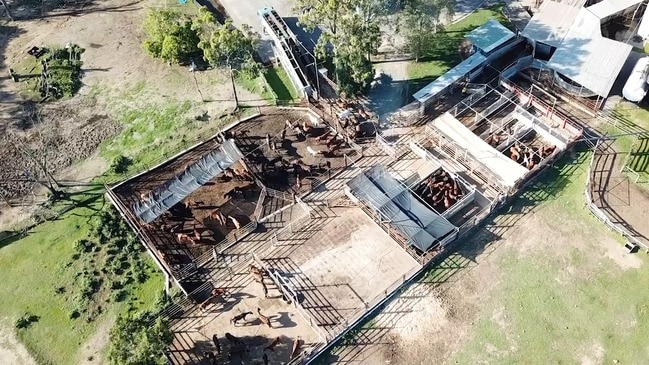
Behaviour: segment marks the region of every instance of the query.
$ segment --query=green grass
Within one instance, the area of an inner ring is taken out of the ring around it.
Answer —
[[[646,340],[649,336],[649,291],[645,290],[649,282],[649,265],[642,255],[643,267],[624,270],[615,262],[600,255],[603,250],[601,241],[608,239],[621,240],[610,232],[585,209],[583,192],[590,153],[582,153],[576,161],[554,170],[542,178],[546,183],[538,184],[516,201],[513,210],[517,211],[524,205],[540,202],[542,209],[537,212],[556,232],[557,244],[568,245],[557,252],[541,245],[536,251],[521,252],[513,245],[494,264],[503,277],[495,286],[493,294],[480,300],[480,316],[476,323],[473,336],[455,357],[456,364],[484,363],[517,364],[569,364],[582,362],[581,356],[593,356],[593,346],[602,348],[604,352],[602,363],[612,363],[614,359],[624,364],[644,363],[649,356]],[[496,312],[505,326],[493,319]]]
[[[267,70],[264,76],[277,97],[278,100],[285,101],[289,101],[298,100],[299,96],[288,75],[285,70],[281,67],[274,67]]]
[[[412,83],[415,83],[415,87],[422,86],[440,76],[456,65],[461,61],[458,49],[465,35],[474,29],[484,24],[490,19],[495,19],[506,26],[511,27],[509,22],[501,12],[503,5],[495,5],[488,8],[477,10],[459,22],[449,25],[442,31],[437,33],[434,37],[433,48],[428,51],[432,56],[427,58],[423,58],[420,62],[411,62],[408,67],[408,76]]]
[[[274,101],[274,97],[273,92],[266,84],[262,78],[264,76],[259,76],[252,78],[242,73],[237,73],[235,77],[236,83],[248,91],[255,94],[260,95],[263,100],[270,102]]]
[[[124,123],[125,127],[124,131],[114,138],[101,144],[100,149],[101,156],[106,159],[109,163],[122,154],[134,160],[132,168],[142,168],[159,159],[166,154],[176,150],[179,144],[186,142],[187,132],[193,128],[193,121],[189,120],[187,114],[190,109],[190,103],[171,103],[163,106],[151,105],[141,108],[128,108],[123,110],[119,119]]]
[[[640,177],[639,181],[644,182],[649,182],[649,139],[635,136],[622,136],[617,138],[615,142],[617,150],[625,154],[625,159],[626,165],[634,171],[638,173]],[[617,135],[640,131],[644,130],[649,132],[649,111],[643,108],[632,106],[627,103],[617,104],[617,106],[613,113],[618,121],[617,126],[606,126],[605,131],[610,134]],[[628,159],[626,156],[630,152]]]
[[[73,243],[77,240],[87,237],[90,229],[90,222],[98,209],[107,203],[103,201],[101,191],[93,191],[87,206],[74,209],[57,220],[44,223],[31,230],[23,239],[1,243],[5,245],[0,250],[0,275],[3,279],[3,284],[0,288],[0,318],[5,318],[7,323],[1,323],[8,328],[13,328],[14,321],[27,312],[40,318],[29,327],[18,331],[18,337],[40,364],[77,364],[79,347],[94,333],[99,322],[109,313],[127,311],[127,302],[118,303],[101,301],[101,314],[90,322],[82,318],[70,319],[70,312],[76,308],[75,296],[78,289],[77,264],[71,257],[76,253]],[[148,308],[162,288],[163,277],[153,268],[148,256],[142,257],[147,261],[149,278],[144,284],[131,284],[127,289],[130,293],[135,307]],[[63,292],[57,293],[57,288],[64,288]]]
[[[164,105],[149,104],[142,107],[122,107],[118,117],[124,123],[124,130],[117,136],[101,143],[99,150],[101,156],[111,165],[122,156],[127,157],[130,161],[127,170],[122,174],[113,174],[109,171],[97,181],[109,181],[116,178],[128,176],[143,171],[185,149],[216,134],[220,128],[235,120],[244,118],[256,112],[257,108],[249,108],[243,107],[235,113],[225,113],[221,115],[210,115],[209,121],[201,121],[191,118],[192,112],[198,113],[201,107],[195,108],[188,102],[180,103],[171,102]],[[138,86],[138,90],[145,87]]]

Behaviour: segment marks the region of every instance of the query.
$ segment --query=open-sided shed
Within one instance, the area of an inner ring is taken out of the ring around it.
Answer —
[[[453,240],[458,229],[446,219],[418,200],[408,188],[389,174],[382,165],[377,164],[348,182],[349,192],[356,198],[389,221],[392,225],[411,245],[424,252],[439,243],[443,244]]]

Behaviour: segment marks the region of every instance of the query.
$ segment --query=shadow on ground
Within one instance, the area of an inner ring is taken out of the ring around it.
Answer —
[[[443,284],[457,281],[478,265],[476,258],[483,260],[498,249],[500,240],[510,229],[514,229],[523,216],[536,210],[542,204],[558,197],[568,184],[574,181],[574,177],[591,155],[585,147],[579,146],[576,150],[560,159],[555,165],[549,167],[528,187],[495,215],[488,218],[483,224],[455,243],[443,254],[434,260],[429,269],[416,278],[406,287],[400,290],[398,295],[378,309],[375,314],[350,331],[327,352],[317,359],[318,364],[363,362],[368,360],[372,353],[380,350],[376,345],[395,345],[395,340],[392,334],[393,326],[389,325],[396,323],[407,314],[412,312],[422,300],[437,296],[439,287]]]

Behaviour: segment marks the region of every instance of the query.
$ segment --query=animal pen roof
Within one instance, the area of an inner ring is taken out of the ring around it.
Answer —
[[[570,4],[546,0],[522,33],[526,37],[536,41],[546,43],[557,48],[548,63],[549,67],[576,82],[599,96],[607,97],[632,48],[630,45],[603,37],[601,33],[601,25],[602,19],[637,4],[640,0],[606,0],[586,8],[582,8],[583,2]]]
[[[455,143],[460,148],[465,150],[477,160],[495,174],[505,186],[514,187],[518,181],[522,179],[528,172],[526,168],[513,161],[483,140],[450,114],[447,112],[442,115],[429,124],[435,128]]]
[[[607,97],[616,79],[631,51],[633,46],[610,39],[601,36],[600,20],[586,8],[582,8],[576,20],[549,61],[548,66],[593,92],[603,97]]]
[[[481,53],[475,53],[474,54],[426,86],[415,93],[413,97],[421,103],[425,102],[434,97],[447,88],[464,77],[484,63],[486,59]]]
[[[389,220],[392,226],[415,247],[422,251],[426,251],[436,242],[456,230],[454,225],[418,200],[407,187],[402,184],[389,174],[382,165],[378,164],[348,182],[348,186],[352,194],[372,209],[380,213],[384,218]]]
[[[133,204],[132,209],[136,216],[146,223],[150,223],[152,221],[196,190],[220,174],[243,157],[242,152],[238,149],[233,140],[226,140],[218,149],[211,152],[202,157],[196,162],[188,167],[181,173],[150,193],[140,201]]]
[[[622,12],[627,9],[633,6],[640,4],[643,0],[603,0],[599,2],[588,7],[587,9],[596,16],[600,19],[604,19]]]
[[[515,36],[513,32],[494,19],[490,19],[486,23],[470,32],[465,36],[472,44],[486,53],[488,53],[495,49]]]
[[[550,0],[545,0],[524,29],[521,34],[530,39],[548,44],[557,47],[561,42],[574,22],[583,2],[577,6],[562,2],[558,2]]]

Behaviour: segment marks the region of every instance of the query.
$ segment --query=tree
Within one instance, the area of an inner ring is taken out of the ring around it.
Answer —
[[[165,350],[172,340],[173,336],[166,322],[159,317],[152,323],[152,315],[148,313],[133,315],[119,316],[110,332],[110,344],[109,357],[111,364],[118,365],[166,365],[167,361],[164,355]]]
[[[259,41],[259,36],[251,30],[249,26],[243,25],[241,29],[234,27],[231,20],[227,20],[223,25],[215,26],[204,19],[195,22],[194,29],[200,28],[200,40],[198,47],[203,51],[204,59],[214,66],[224,66],[228,68],[230,73],[236,108],[238,108],[238,101],[234,79],[234,72],[235,70],[251,76],[257,76],[260,69],[258,63],[254,59],[254,53]]]
[[[7,137],[18,153],[25,161],[24,170],[16,172],[23,179],[39,185],[47,189],[50,193],[51,199],[56,200],[62,198],[64,194],[57,181],[54,177],[49,162],[57,152],[57,146],[60,138],[58,126],[55,121],[45,122],[41,117],[39,109],[33,108],[25,108],[25,123],[33,126],[37,129],[32,136],[28,136],[20,134],[7,134]]]
[[[6,1],[7,0],[0,0],[0,2],[3,6],[4,7],[8,17],[13,21],[14,19],[13,15]]]
[[[373,76],[373,70],[370,60],[370,56],[377,51],[381,41],[381,33],[378,23],[378,18],[383,12],[383,2],[379,0],[298,0],[297,7],[304,10],[299,22],[309,31],[321,24],[323,28],[323,33],[316,48],[316,56],[323,60],[331,59],[335,68],[334,72],[339,90],[352,95],[361,93]]]
[[[422,57],[430,56],[431,45],[436,43],[436,34],[441,27],[441,15],[445,13],[448,21],[453,16],[454,12],[455,0],[409,0],[405,4],[402,14],[398,23],[397,32],[403,35],[406,41],[406,50],[412,54],[417,62]]]
[[[143,48],[153,57],[162,59],[168,62],[178,63],[189,57],[190,54],[198,51],[198,36],[192,26],[192,21],[189,17],[174,11],[159,9],[150,9],[143,24],[143,27],[147,37],[143,43]]]

